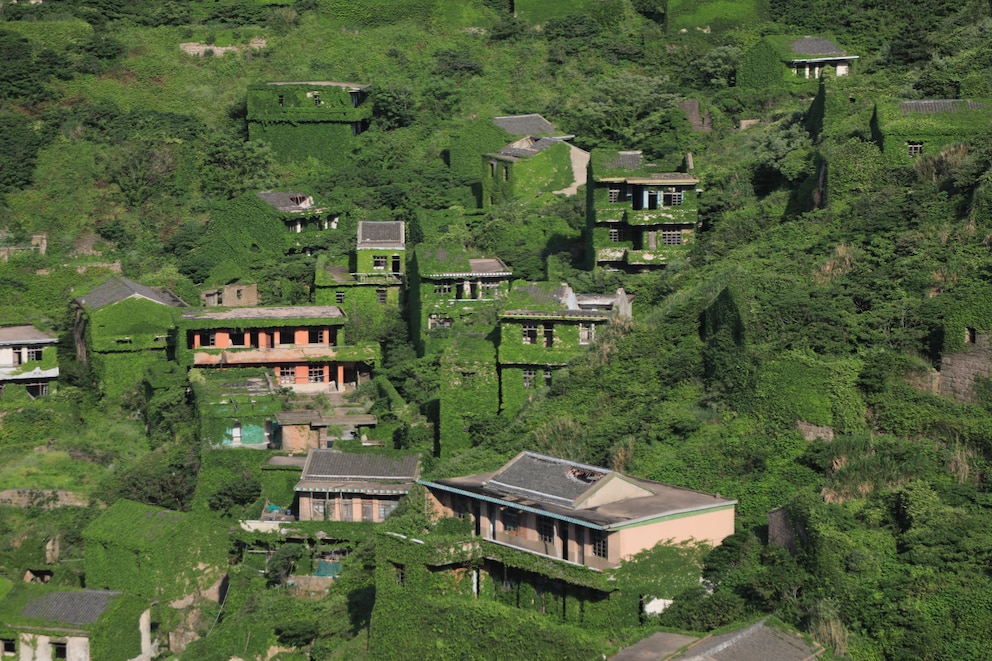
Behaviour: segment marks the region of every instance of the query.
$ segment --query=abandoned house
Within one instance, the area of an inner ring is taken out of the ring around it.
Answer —
[[[400,499],[408,493],[419,476],[419,458],[416,454],[400,457],[363,453],[346,453],[329,449],[312,449],[308,454],[301,478],[295,489],[299,502],[299,520],[305,521],[316,520],[370,522],[381,522],[395,509]]]
[[[187,307],[186,303],[170,292],[161,288],[151,288],[122,277],[113,277],[73,302],[75,317],[73,332],[77,358],[91,364],[103,383],[108,394],[119,394],[142,379],[146,367],[157,362],[171,359],[173,353],[169,335],[175,330],[179,308]]]
[[[182,315],[178,332],[177,353],[180,363],[188,367],[226,369],[240,367],[260,367],[270,370],[271,376],[281,386],[300,392],[344,391],[368,380],[378,352],[375,346],[348,346],[344,344],[345,315],[338,306],[298,306],[294,307],[264,307],[200,310],[190,310]]]
[[[498,370],[500,382],[501,413],[512,415],[539,389],[551,385],[554,373],[584,351],[594,342],[598,332],[616,318],[631,318],[631,298],[620,288],[613,295],[576,294],[569,285],[543,282],[520,282],[513,284],[499,320]]]
[[[390,313],[398,314],[403,295],[406,268],[405,247],[405,223],[401,221],[360,221],[358,225],[356,246],[347,260],[335,261],[323,253],[317,260],[314,282],[316,303],[322,305],[339,305],[349,317],[361,318],[361,331],[367,338],[376,336]]]
[[[838,77],[848,75],[851,64],[859,57],[848,55],[831,40],[821,37],[804,36],[800,38],[794,37],[769,37],[770,42],[780,51],[782,59],[796,76],[802,76],[806,78],[819,78],[826,67],[832,67]]]
[[[267,143],[281,162],[299,161],[311,157],[327,163],[337,163],[348,153],[350,141],[368,128],[372,110],[367,91],[371,85],[328,81],[273,82],[248,86],[247,113],[249,138]]]
[[[0,605],[0,657],[28,661],[51,661],[61,659],[69,661],[96,661],[113,658],[131,661],[150,661],[158,652],[152,641],[151,612],[138,598],[107,590],[52,588],[46,585],[25,584],[14,587]]]
[[[443,516],[473,519],[476,536],[486,541],[596,569],[614,568],[623,560],[660,543],[700,542],[716,546],[734,532],[735,506],[737,501],[621,474],[609,469],[524,451],[495,472],[462,477],[419,482],[430,491],[432,507]]]
[[[287,192],[264,191],[256,194],[259,198],[280,212],[284,224],[289,232],[298,234],[310,231],[320,231],[336,229],[340,218],[339,214],[329,213],[326,209],[315,207],[313,197],[303,193]]]
[[[201,292],[200,297],[205,307],[214,307],[218,306],[237,307],[255,306],[261,304],[257,283],[243,284],[239,282]]]
[[[689,173],[675,172],[659,172],[656,165],[644,162],[643,152],[595,150],[592,155],[591,168],[592,183],[587,188],[587,208],[589,251],[594,267],[635,272],[663,266],[671,259],[685,253],[694,235],[698,219],[696,187],[700,181]]]
[[[0,326],[0,396],[4,395],[5,387],[12,383],[24,388],[31,398],[47,395],[51,384],[59,375],[56,352],[57,338],[28,325]]]

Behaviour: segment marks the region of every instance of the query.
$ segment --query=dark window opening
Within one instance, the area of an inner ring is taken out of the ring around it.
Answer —
[[[546,368],[544,371],[544,386],[550,388],[552,384],[552,370]]]
[[[320,92],[316,91],[312,93],[312,97],[316,106],[320,106],[322,103],[320,95]]]
[[[379,304],[383,304],[387,303],[387,289],[379,289],[376,291],[377,301]]]
[[[14,639],[4,638],[0,640],[0,649],[3,655],[16,655],[16,640]]]
[[[324,333],[323,329],[310,328],[308,331],[308,340],[309,344],[323,344],[324,340]]]
[[[544,346],[547,348],[553,347],[554,343],[554,328],[553,324],[549,323],[544,323],[542,326]]]
[[[324,380],[324,366],[312,366],[312,365],[308,367],[308,383],[322,383]]]
[[[538,534],[540,541],[549,544],[553,543],[555,534],[554,520],[544,517],[540,517],[538,523]]]
[[[592,553],[597,557],[604,558],[608,558],[608,538],[607,534],[601,531],[592,531],[591,535]]]
[[[42,354],[43,350],[40,348],[28,348],[27,351],[27,361],[38,361],[42,360]]]
[[[373,270],[386,270],[388,263],[388,258],[385,256],[373,256]]]
[[[284,105],[284,97],[283,95],[279,95],[278,98],[278,105],[281,107],[285,106]]]
[[[515,535],[519,535],[520,511],[513,509],[504,509],[502,513],[502,519],[504,531],[508,534]]]
[[[394,563],[390,563],[393,565],[394,575],[396,580],[396,584],[402,588],[405,584],[405,565]]]
[[[51,642],[52,654],[52,659],[67,659],[67,643]]]
[[[335,299],[336,303],[341,304],[345,303],[345,293],[343,292],[335,292]]]
[[[522,329],[523,333],[522,338],[523,344],[528,344],[530,345],[537,344],[537,324],[524,324]]]
[[[533,387],[534,380],[536,376],[536,371],[532,369],[523,369],[523,382],[524,388],[528,389]]]

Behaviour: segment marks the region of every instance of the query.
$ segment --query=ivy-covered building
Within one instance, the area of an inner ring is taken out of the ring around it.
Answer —
[[[315,302],[320,305],[338,305],[343,309],[361,337],[376,337],[390,314],[398,315],[403,301],[406,267],[405,242],[405,223],[401,221],[359,221],[358,226],[356,247],[349,257],[348,264],[337,263],[325,254],[318,258],[315,274]]]
[[[449,457],[459,450],[470,447],[470,429],[472,425],[494,417],[499,414],[499,378],[496,359],[496,347],[490,336],[492,325],[478,330],[460,330],[444,340],[439,359],[439,386],[437,424],[438,449],[440,456]]]
[[[716,546],[733,533],[736,501],[618,473],[609,469],[524,451],[495,472],[421,483],[429,490],[434,508],[442,516],[462,518],[471,516],[477,536],[485,540],[532,553],[597,569],[615,568],[623,561],[660,543],[673,544],[692,542]]]
[[[147,601],[110,590],[56,588],[48,585],[20,584],[12,588],[0,605],[0,658],[22,661],[49,661],[63,659],[70,661],[97,661],[113,659],[132,661],[150,661],[159,651],[153,646],[151,613]]]
[[[849,55],[832,40],[821,36],[779,36],[765,37],[779,55],[781,61],[788,66],[794,75],[806,78],[819,78],[825,67],[832,67],[837,77],[847,76],[851,66],[858,56]]]
[[[148,366],[156,362],[171,359],[173,354],[171,337],[176,327],[180,309],[187,307],[186,303],[170,292],[160,288],[151,288],[122,277],[113,277],[74,301],[75,315],[73,332],[77,358],[92,365],[108,395],[119,395],[140,382]]]
[[[294,490],[298,499],[299,521],[312,521],[381,522],[394,510],[400,499],[407,495],[419,476],[419,455],[409,455],[401,457],[367,453],[346,453],[330,449],[311,449],[308,454],[301,478]]]
[[[32,398],[49,394],[50,383],[58,378],[59,372],[56,353],[57,338],[28,325],[19,326],[0,326],[0,397],[4,394],[6,387],[10,384],[23,387],[28,395]]]
[[[687,172],[660,172],[654,164],[645,162],[641,151],[594,150],[590,163],[590,184],[587,188],[587,225],[588,247],[593,267],[636,272],[664,266],[670,260],[685,253],[694,236],[698,220],[697,191],[698,179]],[[687,157],[687,170],[692,161]]]
[[[886,160],[907,164],[913,159],[922,155],[938,155],[946,146],[969,142],[974,134],[988,126],[992,101],[985,99],[928,99],[924,100],[888,100],[877,103],[870,127]]]
[[[555,372],[584,351],[595,340],[598,330],[616,318],[631,318],[631,299],[621,288],[611,295],[577,294],[566,284],[521,282],[513,284],[499,320],[498,364],[500,387],[500,409],[502,414],[515,415],[530,396],[540,388],[550,386]]]
[[[371,85],[342,82],[314,81],[310,82],[273,82],[249,86],[247,97],[247,118],[250,139],[268,143],[281,162],[293,162],[312,157],[327,163],[339,163],[348,152],[351,139],[367,129],[372,112],[366,89]]]
[[[501,259],[493,257],[474,257],[462,249],[421,245],[416,248],[411,264],[410,283],[410,313],[411,335],[422,355],[428,349],[434,350],[442,348],[444,339],[460,329],[470,328],[477,322],[488,323],[488,330],[492,329],[494,320],[483,320],[478,318],[485,309],[495,313],[497,303],[507,293],[512,271]]]
[[[575,195],[579,187],[586,183],[589,153],[567,142],[572,136],[540,137],[527,135],[505,146],[496,152],[484,155],[482,165],[482,200],[484,208],[512,201],[528,201],[549,193]]]
[[[300,392],[343,391],[369,379],[372,365],[377,360],[378,347],[374,345],[348,346],[344,344],[345,313],[338,306],[297,306],[293,307],[268,307],[192,310],[183,314],[178,328],[177,355],[180,363],[188,367],[223,369],[245,367],[266,368],[278,385]]]

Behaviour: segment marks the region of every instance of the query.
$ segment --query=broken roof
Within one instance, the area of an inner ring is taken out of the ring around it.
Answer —
[[[528,451],[524,451],[494,473],[445,479],[434,482],[421,481],[425,486],[476,497],[600,529],[613,529],[661,518],[678,516],[734,506],[737,501],[652,481],[623,475],[612,470]]]
[[[32,326],[28,325],[20,325],[16,326],[0,326],[0,346],[9,345],[48,344],[53,344],[57,342],[57,338],[53,336],[38,330]]]
[[[563,138],[553,137],[542,137],[540,138],[528,135],[509,144],[500,149],[497,154],[501,156],[516,158],[526,158],[531,157],[557,144],[564,142]]]
[[[257,193],[258,197],[270,205],[282,212],[289,213],[301,213],[309,211],[316,212],[321,210],[312,208],[314,203],[313,198],[305,193],[291,192],[262,191]]]
[[[699,183],[698,178],[683,172],[660,172],[660,166],[651,162],[645,162],[642,151],[636,150],[617,150],[597,149],[592,152],[592,169],[595,181],[652,185],[669,185],[694,186]]]
[[[299,491],[406,494],[419,475],[419,455],[398,457],[367,453],[346,453],[331,449],[310,449],[301,478],[294,490]]]
[[[86,295],[77,298],[76,301],[83,307],[97,309],[116,303],[129,298],[143,298],[164,305],[174,307],[188,307],[186,303],[170,292],[164,289],[147,287],[124,277],[112,277]]]
[[[357,249],[405,249],[405,223],[401,221],[359,221],[358,226],[358,234]]]
[[[529,114],[493,117],[493,124],[513,135],[542,135],[553,134],[557,132],[556,127],[541,115],[536,113]]]
[[[350,91],[360,91],[371,87],[371,84],[362,84],[346,82],[320,81],[287,81],[285,82],[269,82],[265,85],[280,86],[296,85],[301,86],[336,87],[344,88]]]
[[[84,589],[80,591],[72,591],[68,590],[49,593],[30,601],[24,608],[21,613],[23,617],[42,619],[53,622],[76,625],[87,625],[96,622],[101,616],[114,596],[118,596],[120,592],[105,590]]]

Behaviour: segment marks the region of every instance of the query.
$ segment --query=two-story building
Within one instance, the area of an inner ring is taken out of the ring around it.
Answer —
[[[346,453],[330,449],[311,449],[308,454],[301,478],[294,490],[298,499],[298,518],[302,521],[320,520],[335,521],[379,522],[385,519],[396,507],[400,499],[408,493],[419,476],[419,456],[412,455],[400,457],[366,453]]]
[[[59,374],[56,351],[57,338],[28,325],[0,327],[0,397],[4,394],[6,384],[16,384],[24,387],[28,395],[33,398],[49,394],[50,383],[57,379]]]
[[[368,84],[326,81],[274,82],[249,86],[247,97],[247,114],[249,138],[268,143],[281,162],[300,161],[310,157],[329,163],[338,163],[348,152],[349,142],[368,128],[372,110],[367,95]]]
[[[359,221],[356,246],[347,263],[336,262],[325,254],[318,258],[315,273],[315,302],[320,305],[339,305],[357,326],[355,330],[363,337],[376,337],[390,314],[398,315],[403,298],[406,267],[405,248],[405,223],[401,221]]]
[[[634,272],[660,267],[685,252],[694,235],[698,221],[697,192],[698,179],[686,172],[660,172],[657,167],[644,161],[642,152],[595,150],[590,161],[590,184],[587,188],[588,248],[593,267]]]
[[[372,365],[378,357],[377,346],[345,346],[343,327],[346,317],[339,306],[297,306],[194,310],[183,313],[178,332],[177,353],[180,363],[188,367],[224,369],[240,367],[261,367],[271,371],[271,377],[280,385],[299,392],[343,391],[369,379]]]
[[[474,257],[462,249],[422,245],[416,248],[411,266],[410,309],[411,336],[417,344],[420,352],[424,352],[432,336],[451,329],[467,328],[471,326],[473,316],[482,309],[491,308],[507,293],[512,271],[503,261],[495,257]]]
[[[544,282],[514,282],[504,308],[500,315],[498,357],[501,402],[500,409],[503,414],[514,415],[537,389],[551,385],[554,372],[564,366],[594,342],[598,331],[617,318],[631,318],[631,299],[621,288],[611,295],[576,294],[569,285]]]
[[[716,546],[734,532],[735,506],[737,501],[626,475],[604,468],[525,451],[493,473],[419,482],[429,490],[433,507],[442,516],[473,519],[477,538],[539,555],[600,570],[619,566],[620,562],[660,543],[698,542]]]
[[[180,308],[187,308],[186,303],[165,289],[148,287],[123,277],[112,277],[87,294],[74,299],[75,322],[73,332],[77,358],[92,365],[108,395],[118,395],[140,382],[148,366],[154,363],[171,359],[173,354],[170,338],[175,329]]]

